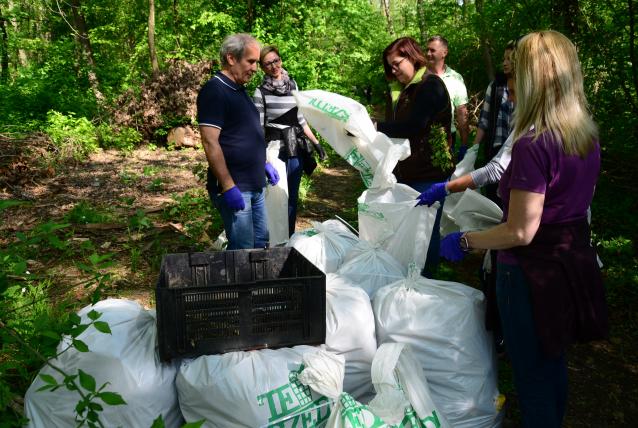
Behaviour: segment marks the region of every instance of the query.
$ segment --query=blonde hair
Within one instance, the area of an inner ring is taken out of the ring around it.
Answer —
[[[595,146],[594,140],[598,137],[597,127],[590,115],[584,93],[582,72],[575,47],[567,37],[555,31],[542,31],[528,34],[517,43],[515,58],[517,106],[514,121],[514,136],[516,140],[528,133],[533,124],[534,140],[545,132],[552,132],[557,140],[561,140],[565,154],[585,157]]]

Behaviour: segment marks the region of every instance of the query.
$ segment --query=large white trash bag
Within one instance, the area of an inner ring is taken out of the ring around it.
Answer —
[[[358,211],[359,233],[360,238],[379,245],[404,266],[414,263],[418,266],[424,266],[438,206],[416,206],[417,199],[419,192],[404,184],[398,184],[392,172],[399,160],[403,157],[405,148],[396,145],[388,151],[376,170],[371,188],[365,191],[358,199]]]
[[[282,427],[302,426],[302,420],[310,427],[318,426],[321,422],[327,420],[329,413],[328,399],[300,382],[298,376],[304,368],[303,361],[304,354],[315,354],[323,351],[319,347],[299,346],[292,348],[285,348],[274,350],[268,349],[246,352],[231,352],[226,354],[202,356],[193,360],[184,360],[179,370],[176,382],[181,410],[187,422],[206,420],[204,427],[216,427],[223,428],[240,427],[253,428],[265,426]]]
[[[344,224],[337,220],[328,220],[322,223],[316,222],[312,222],[312,228],[294,233],[287,245],[296,249],[307,259],[325,273],[331,273],[336,272],[343,262],[344,257],[351,248],[359,242],[359,238],[350,231]]]
[[[376,353],[372,366],[372,377],[377,395],[367,406],[357,402],[347,393],[340,395],[327,423],[325,428],[374,428],[378,427],[393,428],[452,428],[444,416],[437,408],[431,397],[426,378],[421,367],[408,346],[404,344],[388,343],[381,346]]]
[[[407,274],[407,269],[378,244],[372,244],[366,241],[362,240],[351,249],[337,273],[351,283],[363,289],[372,299],[379,288],[405,278]]]
[[[346,279],[335,274],[327,274],[326,279],[326,338],[325,345],[327,350],[345,356],[345,375],[343,385],[343,390],[359,400],[372,392],[371,371],[371,366],[377,347],[376,337],[374,327],[374,317],[369,297],[364,290],[349,283]]]
[[[441,235],[444,236],[450,233],[455,232],[460,230],[459,226],[454,221],[449,215],[463,195],[459,193],[453,193],[445,198],[445,201],[440,225]],[[452,180],[468,174],[474,170],[474,167],[478,154],[479,145],[472,145],[467,151],[462,161],[457,164],[454,172],[450,178]]]
[[[98,398],[96,402],[105,408],[99,414],[100,420],[106,427],[150,427],[155,419],[161,414],[166,427],[179,427],[182,423],[175,385],[176,365],[160,363],[156,350],[157,332],[154,310],[148,311],[135,302],[126,300],[108,299],[82,309],[78,314],[82,319],[83,324],[89,323],[88,313],[93,310],[102,314],[99,320],[109,323],[112,334],[104,334],[91,327],[76,338],[88,344],[89,352],[79,352],[72,347],[50,362],[72,376],[81,370],[95,378],[97,388],[108,382],[104,391],[119,393],[127,404],[114,406],[104,404]],[[81,399],[78,393],[62,387],[54,391],[36,391],[45,384],[38,376],[27,391],[25,398],[26,417],[30,420],[28,427],[75,427],[75,407]],[[47,365],[39,373],[52,376],[61,382],[62,376]],[[58,347],[58,352],[68,347],[71,339],[65,338]]]
[[[482,230],[492,227],[501,223],[503,215],[501,208],[495,203],[488,198],[475,191],[467,188],[456,205],[448,215],[459,227],[461,231]]]
[[[278,139],[269,143],[267,150],[267,155],[266,160],[274,166],[279,175],[280,179],[275,187],[267,184],[265,194],[265,205],[268,219],[269,241],[271,247],[288,241],[289,235],[288,206],[288,186],[286,164],[278,158],[281,143]]]
[[[404,139],[391,139],[384,134],[377,132],[364,106],[353,100],[338,94],[320,90],[311,90],[307,91],[293,91],[299,110],[309,123],[328,143],[331,147],[351,165],[359,171],[367,188],[372,184],[373,175],[378,165],[391,147],[398,144],[407,147],[408,152],[405,157],[409,156],[409,141]]]
[[[496,401],[498,396],[496,359],[493,350],[492,338],[484,326],[485,303],[483,293],[460,283],[432,280],[420,276],[417,270],[411,270],[407,279],[392,284],[378,291],[373,302],[376,325],[377,340],[379,344],[391,342],[405,343],[410,345],[424,370],[434,402],[454,428],[475,428],[492,427],[497,419]]]

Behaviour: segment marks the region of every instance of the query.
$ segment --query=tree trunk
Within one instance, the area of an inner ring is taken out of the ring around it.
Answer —
[[[383,13],[386,18],[388,30],[390,34],[394,37],[395,33],[393,27],[392,19],[390,11],[390,0],[381,0]]]
[[[427,32],[425,12],[425,8],[423,0],[417,0],[416,4],[417,14],[420,36],[420,43],[424,48],[428,38]]]
[[[17,51],[17,61],[14,61],[14,69],[17,70],[21,66],[25,66],[28,64],[28,60],[26,52],[22,49],[19,48]],[[18,22],[13,16],[10,20],[11,25],[13,29],[14,34],[19,34]],[[8,10],[14,10],[14,2],[10,0],[7,2]]]
[[[579,23],[581,16],[580,6],[578,0],[554,0],[553,9],[553,24],[554,28],[565,33],[566,36],[573,40],[576,35],[577,37],[579,30]]]
[[[638,65],[635,50],[635,12],[634,7],[633,0],[628,0],[629,24],[629,54],[631,62],[631,69],[634,91],[638,99]],[[635,105],[635,104],[632,98],[632,104]]]
[[[181,49],[180,34],[181,34],[180,27],[179,15],[178,0],[174,0],[172,6],[174,19],[175,29],[175,40],[178,53]]]
[[[99,81],[96,72],[96,67],[90,41],[84,16],[81,10],[80,0],[71,0],[71,6],[73,14],[73,19],[76,32],[76,39],[80,46],[82,56],[88,66],[88,75],[89,83],[96,98],[100,102],[104,101],[104,97],[99,88]]]
[[[148,29],[148,41],[150,57],[151,64],[153,77],[156,78],[159,74],[159,67],[157,55],[155,47],[155,4],[154,0],[149,0],[149,6]]]
[[[252,31],[252,29],[254,21],[254,4],[253,0],[247,0],[247,16],[248,32]]]
[[[8,66],[9,68],[8,45],[8,35],[6,29],[6,23],[3,14],[2,10],[0,8],[0,31],[2,38],[0,48],[0,81],[5,84],[8,80],[9,73]]]
[[[482,54],[485,64],[485,70],[491,82],[495,76],[495,68],[491,53],[491,42],[486,31],[485,18],[483,14],[484,10],[484,0],[476,0],[475,5],[479,20],[479,36]]]

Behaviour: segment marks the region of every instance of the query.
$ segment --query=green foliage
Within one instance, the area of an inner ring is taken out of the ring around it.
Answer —
[[[77,204],[64,216],[64,220],[69,223],[78,224],[101,223],[109,221],[111,217],[108,214],[100,212],[87,202],[86,201],[82,201]]]
[[[213,210],[210,199],[205,189],[199,187],[181,195],[171,195],[176,203],[165,209],[162,215],[164,219],[175,223],[179,223],[183,225],[185,234],[193,240],[192,244],[197,246],[197,242],[205,241],[207,237],[217,236],[222,229],[221,219],[217,211]]]
[[[142,135],[136,130],[132,128],[123,128],[118,131],[114,130],[112,127],[105,123],[101,123],[96,129],[96,133],[100,146],[106,149],[115,149],[120,150],[125,153],[129,153],[139,145],[143,140]]]
[[[64,115],[55,111],[49,111],[47,115],[47,125],[46,130],[57,150],[56,156],[57,160],[62,160],[71,158],[77,160],[85,159],[88,155],[98,150],[99,146],[95,131],[95,126],[87,119],[83,117],[75,118],[75,114]]]
[[[452,170],[454,166],[451,153],[448,144],[447,134],[444,128],[440,126],[432,126],[430,133],[429,141],[432,148],[432,152],[431,159],[432,165],[446,171]]]

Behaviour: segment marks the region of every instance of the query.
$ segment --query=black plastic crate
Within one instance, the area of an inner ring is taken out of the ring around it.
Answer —
[[[290,346],[304,344],[313,345],[325,343],[325,274],[293,248],[280,247],[268,249],[169,254],[163,257],[156,294],[158,333],[160,358],[165,361],[175,357],[187,357],[241,350]]]

